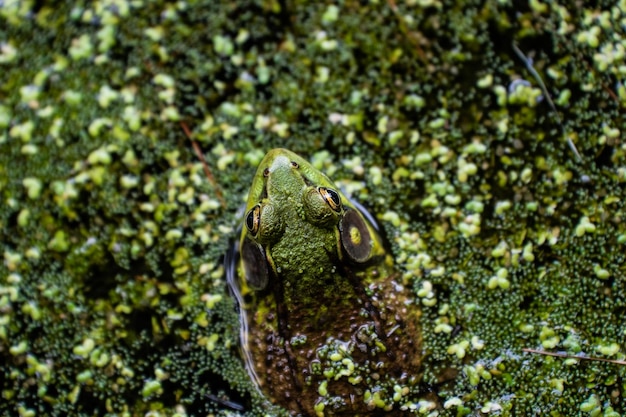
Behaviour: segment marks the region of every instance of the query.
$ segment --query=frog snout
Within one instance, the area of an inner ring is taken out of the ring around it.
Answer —
[[[287,157],[283,155],[279,155],[275,157],[275,158],[269,166],[268,170],[269,170],[268,176],[269,175],[270,175],[281,169],[291,169],[291,162],[288,157]]]

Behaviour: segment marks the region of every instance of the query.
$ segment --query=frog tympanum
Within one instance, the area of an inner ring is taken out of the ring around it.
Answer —
[[[233,286],[241,308],[242,348],[248,371],[262,393],[274,403],[290,411],[293,415],[314,416],[407,416],[420,378],[421,342],[418,324],[419,310],[401,283],[374,223],[359,207],[346,198],[333,182],[304,159],[284,148],[269,151],[260,164],[250,190],[239,245],[240,259],[239,278]]]

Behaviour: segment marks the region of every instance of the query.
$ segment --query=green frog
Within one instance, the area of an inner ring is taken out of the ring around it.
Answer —
[[[240,261],[238,282],[233,286],[241,309],[242,349],[248,371],[262,393],[272,402],[290,411],[292,415],[313,416],[402,416],[410,414],[420,378],[421,344],[419,321],[420,312],[394,270],[392,258],[386,251],[373,219],[359,206],[349,200],[330,179],[301,157],[284,148],[269,151],[260,164],[250,189],[239,245]]]

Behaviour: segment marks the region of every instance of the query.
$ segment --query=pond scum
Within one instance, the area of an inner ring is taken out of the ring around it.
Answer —
[[[580,360],[578,356],[624,361],[626,297],[624,217],[626,69],[626,2],[573,3],[492,1],[455,3],[432,0],[389,0],[318,2],[265,0],[251,1],[128,1],[61,2],[0,0],[0,361],[0,415],[141,416],[263,416],[289,413],[268,406],[252,385],[240,356],[237,311],[226,287],[223,257],[241,222],[240,212],[256,166],[269,148],[285,147],[303,156],[378,217],[396,264],[422,311],[423,382],[436,390],[442,407],[417,401],[413,409],[417,415],[486,415],[617,416],[625,414],[626,367],[623,363]],[[460,371],[452,383],[437,389],[435,376],[450,366]],[[524,349],[566,353],[569,358],[527,353]],[[190,138],[205,155],[206,166],[197,156]]]

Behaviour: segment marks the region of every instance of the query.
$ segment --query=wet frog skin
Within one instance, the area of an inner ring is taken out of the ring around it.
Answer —
[[[374,226],[354,204],[350,202],[332,182],[304,159],[285,149],[275,149],[267,153],[259,166],[250,190],[239,247],[241,262],[239,282],[235,285],[241,309],[242,323],[242,345],[248,371],[264,395],[293,414],[307,416],[409,416],[410,398],[414,399],[420,376],[421,341],[418,324],[419,310],[400,283],[399,278]]]

